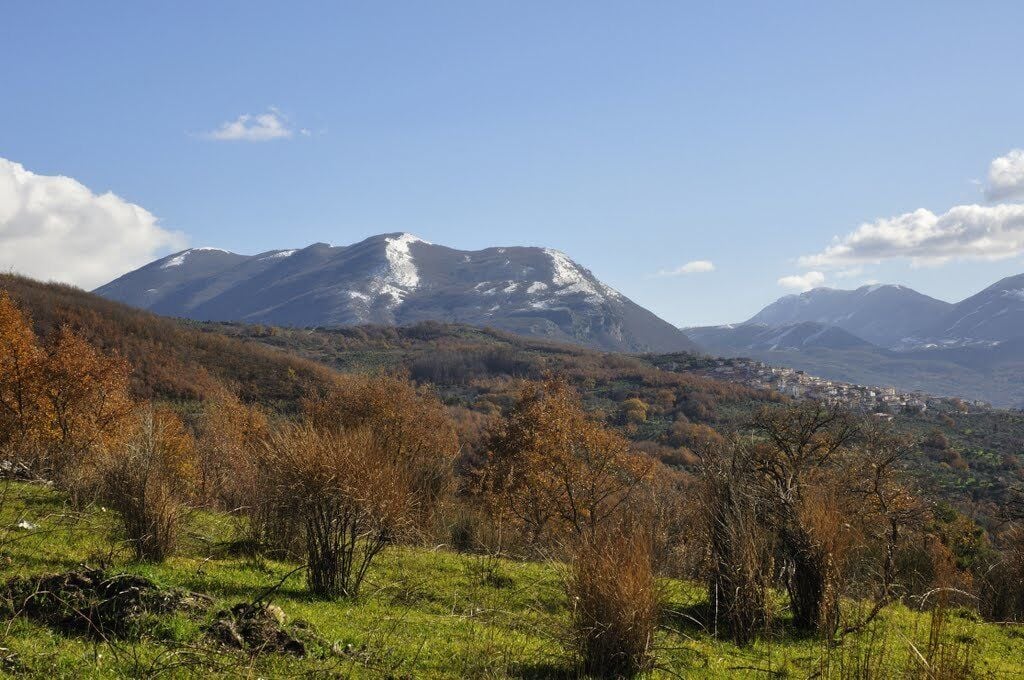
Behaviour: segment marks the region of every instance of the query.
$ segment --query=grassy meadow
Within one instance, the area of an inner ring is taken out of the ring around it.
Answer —
[[[211,596],[210,613],[193,616],[178,613],[156,618],[138,639],[103,641],[61,632],[19,616],[9,616],[0,630],[1,669],[12,677],[43,678],[194,677],[509,678],[574,678],[575,660],[566,646],[571,606],[562,589],[562,568],[558,563],[520,562],[452,551],[446,547],[391,547],[374,563],[364,593],[355,601],[324,601],[309,597],[297,565],[236,554],[237,525],[226,515],[198,512],[190,517],[178,554],[159,566],[136,562],[118,541],[116,517],[102,506],[75,513],[61,494],[41,484],[8,483],[0,521],[1,572],[4,582],[15,576],[75,570],[86,564],[146,576],[162,586],[175,586]],[[819,639],[788,635],[785,623],[750,647],[740,648],[715,638],[705,591],[697,584],[665,579],[665,611],[654,645],[657,666],[651,677],[700,678],[1024,677],[1024,627],[981,623],[969,609],[949,609],[936,639],[929,614],[890,606],[871,626],[830,648]],[[283,609],[290,621],[305,620],[323,644],[312,647],[304,659],[276,652],[252,656],[209,640],[203,628],[213,612],[268,592],[266,599]],[[960,674],[939,676],[939,663]],[[23,522],[32,529],[16,529]]]

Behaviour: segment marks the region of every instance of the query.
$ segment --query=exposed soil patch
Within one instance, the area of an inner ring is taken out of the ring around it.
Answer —
[[[110,574],[102,570],[85,569],[80,571],[15,578],[8,581],[0,589],[0,608],[7,616],[21,615],[66,634],[80,634],[102,639],[132,637],[142,634],[155,616],[177,612],[202,613],[209,608],[211,601],[207,596],[174,588],[161,588],[146,578],[129,574]]]
[[[230,609],[218,612],[213,622],[208,628],[208,634],[214,639],[228,646],[244,650],[252,654],[258,654],[270,652],[291,654],[301,657],[306,656],[308,646],[320,640],[306,623],[298,620],[290,624],[286,624],[286,616],[280,608],[274,605],[239,603]]]

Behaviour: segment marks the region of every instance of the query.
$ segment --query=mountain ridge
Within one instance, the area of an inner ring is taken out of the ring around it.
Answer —
[[[316,242],[305,248],[267,251],[250,257],[213,248],[189,249],[161,258],[96,289],[96,294],[160,314],[204,321],[231,321],[305,327],[378,323],[399,325],[428,320],[478,325],[614,351],[649,352],[693,350],[697,348],[684,333],[605,284],[562,252],[548,248],[515,246],[466,251],[433,244],[403,231],[372,236],[345,247]]]

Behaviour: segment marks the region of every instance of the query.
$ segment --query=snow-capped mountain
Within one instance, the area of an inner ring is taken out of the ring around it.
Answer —
[[[776,327],[805,322],[813,322],[840,328],[871,343],[885,347],[896,346],[909,337],[934,324],[953,307],[950,303],[935,299],[900,285],[870,285],[851,290],[819,288],[797,295],[788,295],[767,306],[746,323]]]
[[[881,385],[891,384],[901,388],[986,400],[998,405],[1024,408],[1024,368],[1024,274],[1007,278],[954,305],[931,298],[899,285],[864,286],[855,290],[816,289],[799,295],[788,295],[769,305],[744,324],[684,329],[691,338],[709,352],[726,356],[745,356],[807,371],[831,379]]]
[[[977,346],[1003,342],[1024,337],[1024,274],[1003,279],[974,295],[954,305],[943,315],[927,327],[922,327],[921,336],[933,340],[940,345]]]
[[[162,314],[202,320],[238,321],[294,326],[336,326],[366,323],[401,324],[432,320],[475,324],[613,350],[630,351],[672,351],[696,349],[684,333],[598,280],[593,274],[557,250],[528,247],[489,248],[478,251],[462,251],[429,243],[407,233],[377,235],[347,247],[317,243],[301,249],[270,251],[249,257],[215,249],[191,249],[159,259],[95,290],[100,295]]]

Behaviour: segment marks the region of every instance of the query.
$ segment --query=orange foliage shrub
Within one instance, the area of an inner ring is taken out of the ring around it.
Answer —
[[[395,449],[385,447],[369,428],[333,429],[318,428],[308,423],[286,424],[272,430],[265,440],[262,464],[272,471],[261,491],[272,507],[272,514],[286,525],[299,531],[306,564],[307,582],[311,592],[324,597],[356,597],[372,560],[407,527],[412,517],[416,495],[412,488],[414,473]]]
[[[661,597],[656,580],[650,545],[644,533],[630,533],[615,527],[602,527],[600,531],[583,539],[575,551],[566,584],[567,594],[571,603],[572,645],[579,656],[587,677],[610,678],[631,678],[650,669],[654,661],[652,651],[655,632],[659,623]]]
[[[526,383],[517,404],[492,434],[490,458],[485,472],[491,497],[497,511],[513,520],[524,532],[527,543],[553,545],[566,536],[593,535],[601,524],[622,516],[637,487],[651,474],[652,464],[648,459],[631,454],[626,439],[587,417],[577,394],[564,382],[550,379],[540,383]]]
[[[398,377],[347,375],[341,376],[327,393],[304,401],[304,412],[309,423],[322,430],[337,431],[365,428],[372,432],[376,446],[405,465],[415,500],[420,527],[429,526],[439,508],[449,497],[455,486],[454,464],[459,452],[459,440],[452,420],[444,406],[432,393]]]
[[[121,424],[135,407],[129,393],[131,366],[121,357],[105,355],[67,326],[62,326],[49,347],[43,369],[43,384],[42,391],[47,420],[42,436],[51,456],[47,466],[60,478],[68,475],[98,449],[114,445],[121,432]]]
[[[123,444],[105,452],[97,467],[102,498],[120,513],[123,531],[139,560],[161,561],[173,553],[180,526],[188,508],[188,500],[198,475],[194,441],[181,419],[171,409],[146,406],[140,408]]]

